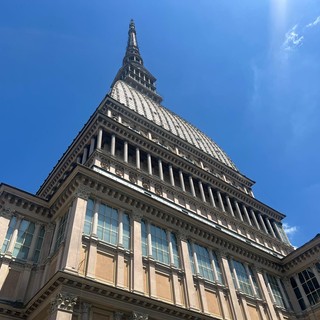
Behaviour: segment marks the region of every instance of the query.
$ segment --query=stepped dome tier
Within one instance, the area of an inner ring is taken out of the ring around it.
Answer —
[[[211,156],[218,160],[222,163],[231,168],[238,171],[235,165],[222,149],[211,139],[197,128],[188,122],[161,105],[153,99],[140,92],[124,81],[118,80],[113,84],[110,95],[113,99],[117,101],[166,130],[182,139]]]

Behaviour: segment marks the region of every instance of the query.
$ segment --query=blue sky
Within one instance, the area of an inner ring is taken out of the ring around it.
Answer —
[[[242,173],[255,181],[254,192],[257,198],[286,215],[285,222],[293,245],[300,246],[320,232],[319,200],[320,192],[320,89],[320,5],[318,0],[264,0],[220,1],[216,0],[108,1],[103,0],[35,1],[0,1],[0,86],[1,134],[0,181],[31,192],[36,192],[52,168],[108,91],[113,79],[121,65],[126,46],[128,25],[131,18],[135,19],[140,50],[147,68],[156,76],[158,92],[164,97],[164,105],[201,129],[224,149]]]

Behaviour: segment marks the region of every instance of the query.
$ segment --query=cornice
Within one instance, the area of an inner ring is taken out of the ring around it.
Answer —
[[[70,185],[69,190],[58,198],[55,203],[56,209],[71,197],[74,191],[80,185],[86,186],[94,197],[103,198],[108,198],[110,202],[121,203],[124,209],[134,213],[137,209],[145,217],[151,217],[159,219],[170,226],[174,226],[177,230],[185,232],[191,236],[206,242],[217,249],[226,250],[231,254],[249,258],[252,262],[260,264],[267,268],[277,271],[281,271],[281,259],[261,251],[247,243],[239,240],[207,225],[173,209],[157,202],[148,196],[139,194],[134,190],[128,188],[108,178],[85,167],[81,166],[76,168],[75,178]]]

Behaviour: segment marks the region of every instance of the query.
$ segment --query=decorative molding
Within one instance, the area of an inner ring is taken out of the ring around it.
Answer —
[[[149,315],[145,313],[142,313],[134,311],[132,313],[131,320],[148,320],[149,316]]]
[[[55,298],[51,301],[51,313],[55,312],[57,310],[62,310],[70,312],[73,312],[73,309],[77,302],[78,297],[69,294],[67,293],[58,293]]]
[[[88,199],[91,193],[91,191],[89,187],[82,185],[81,185],[76,189],[75,193],[75,196],[78,197],[79,197],[85,200],[89,200]]]
[[[124,313],[120,312],[114,312],[114,318],[113,316],[114,320],[123,320],[124,318],[123,319]]]

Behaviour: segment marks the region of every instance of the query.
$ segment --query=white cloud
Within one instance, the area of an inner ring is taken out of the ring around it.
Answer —
[[[320,16],[318,16],[314,21],[306,25],[307,28],[314,27],[318,24],[320,24]]]
[[[283,224],[283,228],[287,235],[291,237],[298,231],[298,227],[294,226],[290,226],[289,224],[285,223]]]
[[[285,50],[290,51],[288,50],[293,50],[293,49],[302,45],[304,37],[299,35],[296,31],[298,25],[294,25],[285,35],[285,40],[282,46],[284,49]]]

